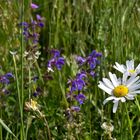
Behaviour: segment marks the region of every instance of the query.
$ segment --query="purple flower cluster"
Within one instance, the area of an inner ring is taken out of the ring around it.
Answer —
[[[53,69],[55,66],[58,70],[62,70],[61,69],[65,62],[64,58],[61,56],[60,55],[60,51],[58,50],[53,49],[52,51],[51,49],[52,58],[49,60],[47,66],[49,70],[50,68],[53,72]]]
[[[0,78],[0,83],[7,85],[10,84],[10,78],[14,78],[13,74],[11,73],[6,73],[5,75],[1,75]]]
[[[86,85],[84,79],[82,79],[86,77],[86,73],[84,72],[79,73],[77,74],[75,79],[73,80],[68,81],[71,82],[71,88],[70,92],[77,91],[81,91],[84,87]]]
[[[9,94],[10,93],[8,89],[5,89],[8,87],[6,86],[10,84],[10,80],[15,77],[13,75],[12,73],[7,73],[5,74],[0,76],[0,82],[2,85],[1,91],[6,94]]]
[[[69,102],[76,101],[77,101],[79,105],[82,105],[84,102],[86,98],[86,96],[81,92],[83,91],[85,86],[86,86],[85,80],[86,76],[86,73],[82,71],[82,72],[77,74],[75,79],[71,80],[68,81],[70,91],[67,95],[67,99]],[[76,111],[80,111],[80,107],[78,106],[72,106],[72,108],[71,106],[72,110],[78,112]]]
[[[26,48],[24,54],[24,56],[26,59],[31,61],[32,59],[35,63],[35,59],[36,60],[38,59],[40,54],[39,49],[39,44],[40,30],[43,26],[44,28],[44,18],[42,17],[38,14],[36,14],[35,20],[33,19],[30,20],[32,21],[26,22],[19,23],[21,24],[19,25],[23,27],[23,32],[24,38],[26,42],[27,47]],[[32,9],[36,9],[39,7],[35,4],[31,3],[31,7]]]
[[[100,61],[97,59],[103,55],[99,52],[96,52],[96,50],[94,50],[90,53],[92,54],[88,54],[90,55],[86,57],[85,58],[80,56],[77,56],[76,59],[78,65],[81,66],[86,66],[87,71],[93,78],[95,76],[95,72],[93,71],[96,67],[99,63],[100,65]]]
[[[34,98],[35,97],[39,96],[42,92],[42,89],[39,87],[37,87],[33,94]]]
[[[77,101],[76,106],[71,106],[71,110],[76,112],[80,111],[80,107],[78,106],[83,104],[86,98],[86,97],[83,93],[84,90],[87,85],[85,81],[86,79],[87,81],[88,75],[89,75],[93,77],[95,76],[95,71],[94,71],[97,65],[100,64],[100,61],[97,59],[102,56],[102,54],[97,52],[94,49],[91,54],[88,55],[90,56],[85,57],[77,56],[76,59],[77,63],[79,66],[79,70],[81,70],[81,72],[76,75],[75,79],[71,80],[68,81],[69,87],[69,93],[67,94],[67,98],[68,102],[70,102]],[[79,105],[77,105],[78,103]]]
[[[19,24],[23,26],[23,33],[25,40],[30,42],[35,45],[38,43],[39,37],[38,28],[40,28],[44,27],[43,18],[39,15],[37,13],[36,18],[36,20],[32,20],[30,23],[26,22],[21,22],[23,23]]]

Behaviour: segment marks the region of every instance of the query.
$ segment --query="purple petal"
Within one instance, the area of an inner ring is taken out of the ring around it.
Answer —
[[[39,6],[33,3],[31,3],[31,7],[32,9],[36,9],[40,7]]]

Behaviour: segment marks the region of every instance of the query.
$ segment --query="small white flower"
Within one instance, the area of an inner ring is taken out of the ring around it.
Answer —
[[[54,72],[54,70],[50,67],[48,67],[47,70],[49,72]]]
[[[135,96],[139,93],[140,93],[140,90],[137,89],[140,89],[140,83],[139,76],[133,75],[129,77],[127,77],[129,76],[124,74],[122,79],[117,79],[116,75],[111,73],[112,72],[109,72],[109,76],[111,80],[110,80],[106,78],[101,79],[104,81],[99,81],[99,83],[98,87],[102,89],[104,91],[110,95],[110,97],[106,98],[103,103],[104,104],[105,104],[109,101],[112,100],[114,104],[113,109],[113,113],[115,113],[117,109],[119,101],[124,102],[127,100],[125,99],[129,100],[133,100]]]
[[[124,74],[128,74],[129,76],[134,75],[136,75],[140,73],[140,63],[135,69],[134,66],[134,60],[129,60],[131,61],[127,60],[126,63],[126,65],[120,64],[116,62],[114,63],[117,64],[113,66],[114,68]]]
[[[103,129],[107,132],[112,132],[114,129],[114,127],[111,123],[105,122],[101,125],[102,130]]]

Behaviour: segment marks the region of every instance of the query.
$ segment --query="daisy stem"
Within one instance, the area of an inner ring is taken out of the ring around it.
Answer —
[[[131,120],[129,116],[129,112],[128,112],[126,103],[125,102],[125,107],[127,115],[128,123],[129,124],[130,134],[131,140],[133,140],[133,135],[132,128],[132,124]]]

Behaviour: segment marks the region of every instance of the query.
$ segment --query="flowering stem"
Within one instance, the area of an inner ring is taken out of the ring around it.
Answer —
[[[45,123],[45,125],[47,129],[48,136],[48,140],[52,140],[50,131],[47,119],[45,117],[38,109],[37,111],[39,114],[42,119],[43,117],[43,119]]]
[[[125,104],[125,108],[127,116],[129,127],[131,140],[133,140],[133,136],[132,127],[132,123],[129,116],[129,111],[128,113],[126,102]]]

